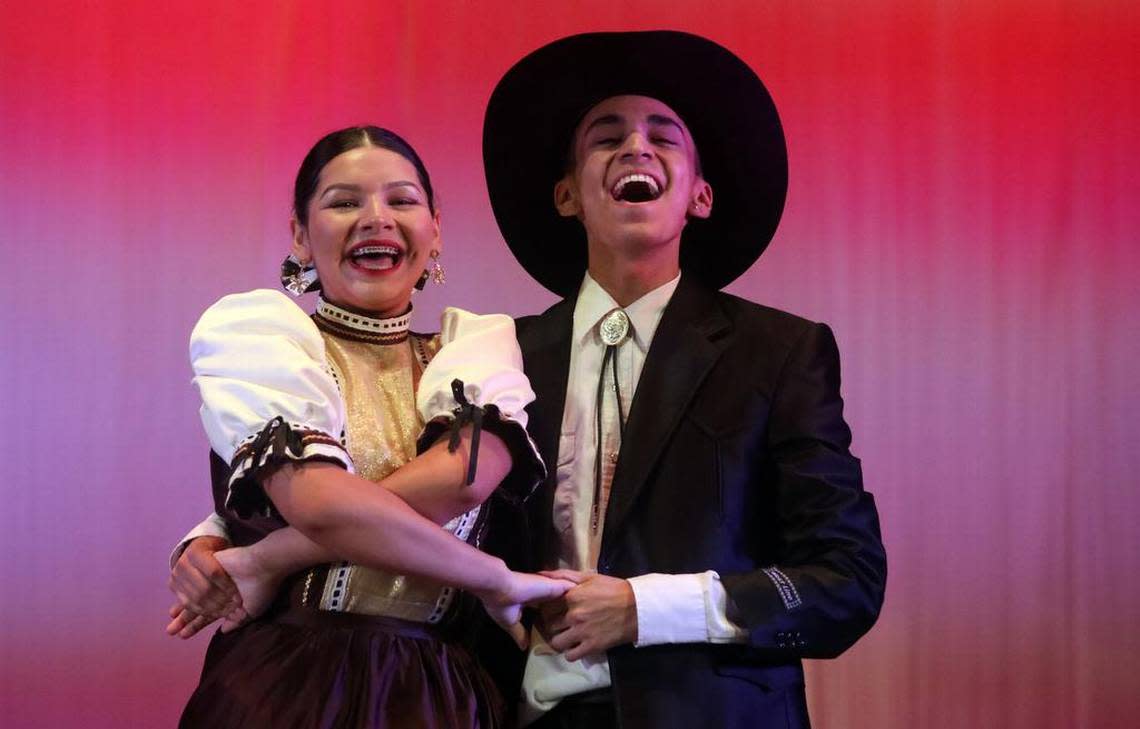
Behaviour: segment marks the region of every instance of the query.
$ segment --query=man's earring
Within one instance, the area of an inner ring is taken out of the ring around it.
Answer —
[[[294,254],[289,254],[281,264],[280,275],[282,286],[290,293],[295,296],[300,296],[305,293],[317,291],[321,288],[316,269],[312,264],[302,264]]]
[[[443,285],[446,281],[445,271],[439,261],[439,251],[433,251],[429,254],[433,262],[432,263],[430,271],[431,279],[433,283]]]

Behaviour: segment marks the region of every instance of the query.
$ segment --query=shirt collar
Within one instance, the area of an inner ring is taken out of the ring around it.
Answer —
[[[676,277],[644,295],[623,309],[630,318],[633,340],[642,352],[647,352],[665,308],[678,286],[680,279],[680,272]],[[608,313],[619,306],[614,300],[587,272],[580,288],[573,316],[573,342],[584,344],[595,333],[597,324]]]

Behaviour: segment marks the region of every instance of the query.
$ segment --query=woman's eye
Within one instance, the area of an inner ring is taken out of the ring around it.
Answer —
[[[670,138],[664,137],[655,137],[651,139],[652,143],[660,145],[670,146],[674,146],[678,143],[676,141]]]
[[[330,208],[353,208],[357,207],[357,201],[350,199],[333,200],[329,205]]]
[[[619,139],[616,137],[605,137],[603,138],[598,138],[595,142],[596,144],[606,146],[615,145],[619,143]]]

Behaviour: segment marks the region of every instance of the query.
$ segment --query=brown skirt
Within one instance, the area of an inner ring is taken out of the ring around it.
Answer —
[[[430,626],[393,619],[292,607],[275,617],[259,619],[229,634],[215,633],[209,646],[200,682],[184,710],[179,727],[227,727],[414,728],[492,728],[502,725],[503,703],[492,681],[462,645],[444,640]]]

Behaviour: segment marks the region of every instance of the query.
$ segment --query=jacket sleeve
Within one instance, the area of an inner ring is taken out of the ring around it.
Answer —
[[[886,576],[886,559],[873,497],[863,489],[860,461],[849,452],[851,433],[843,417],[838,352],[833,335],[826,325],[814,324],[796,340],[778,376],[769,415],[767,472],[775,481],[773,490],[779,533],[776,563],[745,574],[721,575],[730,600],[728,616],[748,630],[752,646],[790,656],[817,658],[834,657],[849,647],[875,623],[883,601]]]

